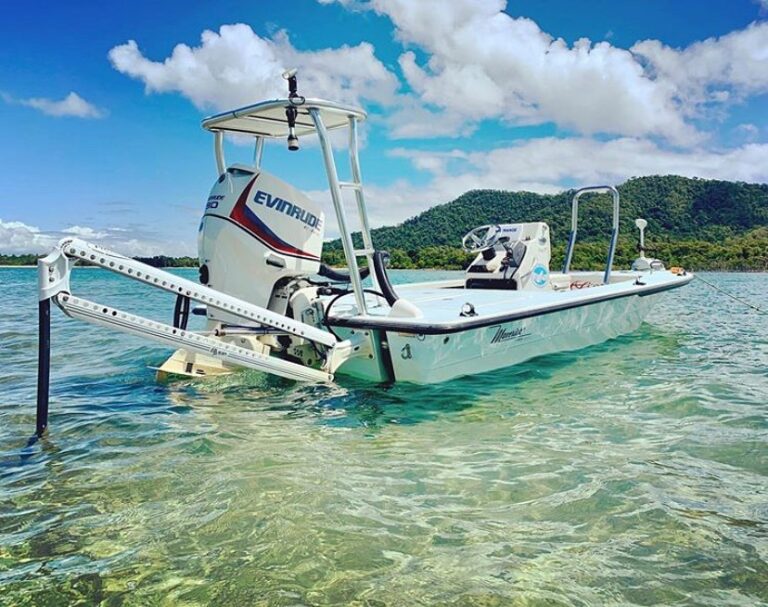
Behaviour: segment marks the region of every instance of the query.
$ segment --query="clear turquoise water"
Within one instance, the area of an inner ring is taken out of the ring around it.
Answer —
[[[202,383],[156,383],[146,365],[160,364],[169,351],[67,319],[54,309],[51,433],[44,441],[26,447],[34,426],[36,307],[33,269],[0,269],[4,298],[0,334],[0,602],[4,605],[506,605],[755,605],[768,603],[768,320],[695,282],[668,296],[638,333],[587,350],[548,357],[508,370],[428,387],[379,387],[342,379],[336,386],[305,386],[250,373]],[[169,320],[173,301],[95,269],[76,273],[76,288],[81,295]],[[768,309],[768,275],[706,274],[707,279]],[[401,272],[401,281],[425,276]]]

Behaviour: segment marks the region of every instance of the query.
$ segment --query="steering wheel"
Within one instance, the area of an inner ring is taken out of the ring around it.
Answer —
[[[462,248],[467,252],[472,253],[476,253],[489,248],[493,246],[497,241],[501,232],[501,227],[498,225],[485,225],[473,229],[464,236],[462,240]]]

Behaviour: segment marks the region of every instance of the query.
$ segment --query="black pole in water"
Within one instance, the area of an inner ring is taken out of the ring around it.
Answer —
[[[50,299],[46,299],[39,302],[39,338],[37,392],[36,427],[36,435],[41,438],[48,425],[49,393],[50,367]]]

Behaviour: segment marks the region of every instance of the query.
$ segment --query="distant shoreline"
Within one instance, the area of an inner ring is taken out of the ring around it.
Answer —
[[[741,270],[725,269],[708,269],[704,270],[689,270],[694,273],[706,273],[713,272],[730,273],[767,274],[768,270],[751,270],[745,269]],[[409,270],[432,271],[450,271],[443,268],[435,267],[433,268],[388,268],[391,270]],[[31,265],[0,265],[0,269],[11,269],[15,268],[22,269],[36,269],[37,266]],[[198,269],[191,266],[165,266],[158,268],[163,270],[182,269]],[[107,269],[92,265],[75,265],[72,269]],[[333,266],[339,269],[347,269],[343,266]],[[463,271],[455,269],[451,271]]]
[[[35,265],[0,265],[0,269],[11,268],[18,268],[35,269],[38,267]],[[72,267],[78,269],[93,268],[97,268],[100,266],[90,266],[76,265]]]
[[[31,269],[35,269],[38,267],[35,265],[4,265],[0,264],[0,269],[9,269],[16,268]],[[164,266],[157,268],[166,270],[169,269],[197,269],[196,267],[190,266]],[[100,269],[100,267],[96,265],[75,265],[71,268],[76,269]],[[101,268],[102,269],[108,269],[106,268]]]

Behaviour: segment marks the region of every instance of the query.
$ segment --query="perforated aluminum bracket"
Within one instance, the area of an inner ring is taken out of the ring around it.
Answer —
[[[62,292],[70,293],[70,275],[71,269],[76,261],[69,258],[62,251],[70,241],[66,239],[60,242],[54,250],[45,257],[38,260],[38,296],[40,301],[46,300]]]

